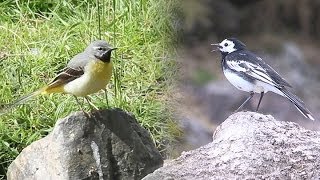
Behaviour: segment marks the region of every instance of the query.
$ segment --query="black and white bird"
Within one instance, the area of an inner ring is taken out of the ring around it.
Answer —
[[[270,91],[285,97],[290,100],[301,113],[307,118],[314,120],[314,118],[310,111],[306,108],[304,102],[295,95],[286,88],[292,86],[284,79],[272,68],[267,64],[258,56],[250,51],[246,50],[246,45],[237,39],[235,38],[228,38],[217,44],[210,44],[218,48],[212,51],[219,50],[222,56],[221,66],[224,74],[231,84],[235,86],[238,89],[243,91],[250,92],[250,95],[242,104],[236,111],[240,110],[249,100],[253,97],[254,93],[261,93],[260,98],[257,106],[256,111],[258,111],[261,101],[263,97],[266,92]]]

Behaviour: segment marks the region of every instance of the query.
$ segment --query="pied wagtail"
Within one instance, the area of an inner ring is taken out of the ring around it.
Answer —
[[[306,108],[304,102],[291,92],[286,89],[292,86],[284,79],[272,68],[267,64],[258,56],[250,51],[246,50],[246,45],[240,41],[235,38],[228,38],[217,44],[210,44],[218,48],[212,51],[219,50],[222,56],[221,66],[224,74],[231,84],[235,86],[238,89],[243,91],[250,92],[250,96],[246,99],[236,111],[240,110],[249,100],[253,97],[254,93],[261,93],[260,98],[257,106],[256,111],[258,111],[261,101],[263,97],[264,93],[270,91],[285,97],[290,100],[301,113],[307,118],[314,120],[314,118],[310,111]]]

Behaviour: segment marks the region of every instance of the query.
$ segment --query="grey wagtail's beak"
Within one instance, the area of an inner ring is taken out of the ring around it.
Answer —
[[[110,51],[112,51],[117,49],[119,48],[114,47],[116,48],[111,48]]]
[[[213,46],[217,49],[214,49],[210,52],[212,52],[216,51],[221,50],[219,49],[223,47],[218,43],[214,44],[211,44],[211,46]]]

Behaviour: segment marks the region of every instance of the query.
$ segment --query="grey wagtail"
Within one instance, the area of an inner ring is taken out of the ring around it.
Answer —
[[[101,40],[97,40],[92,42],[84,51],[78,54],[71,59],[65,68],[61,70],[59,74],[46,86],[38,90],[20,98],[11,104],[6,105],[2,105],[0,113],[7,109],[9,109],[14,106],[20,104],[33,97],[40,94],[63,93],[74,95],[78,104],[79,104],[82,110],[83,110],[77,98],[78,97],[84,97],[91,107],[97,109],[97,107],[88,99],[88,95],[95,93],[102,89],[105,89],[112,76],[112,71],[111,52],[116,49],[111,47],[106,41]]]

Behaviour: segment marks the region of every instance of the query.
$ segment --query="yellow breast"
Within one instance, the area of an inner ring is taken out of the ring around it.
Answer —
[[[96,79],[96,80],[105,82],[106,85],[111,78],[112,74],[112,63],[107,63],[100,61],[92,61],[94,62],[90,63],[89,64],[86,68],[89,74],[91,74],[92,79]]]
[[[80,77],[68,83],[64,86],[64,92],[78,96],[84,96],[95,93],[96,92],[102,89],[105,89],[112,76],[112,63],[107,63],[100,61],[92,61],[85,67],[84,72],[84,74]]]

